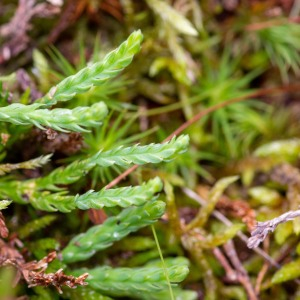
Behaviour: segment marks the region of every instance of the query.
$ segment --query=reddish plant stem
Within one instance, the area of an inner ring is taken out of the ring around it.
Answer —
[[[219,248],[215,248],[211,251],[213,251],[213,253],[223,267],[226,273],[226,279],[231,280],[229,281],[233,282],[237,281],[237,277],[236,273],[232,268],[230,264],[225,256]]]
[[[249,300],[258,300],[258,298],[252,285],[249,276],[247,272],[240,261],[237,254],[234,244],[232,240],[229,240],[223,247],[230,261],[235,268],[237,276],[237,280],[243,285],[247,293],[248,297]]]
[[[268,270],[270,265],[269,264],[266,260],[263,265],[263,266],[258,274],[255,285],[255,291],[257,295],[259,295],[262,283],[265,276]],[[263,243],[263,250],[267,253],[269,252],[270,240],[270,239],[268,236]]]
[[[219,103],[204,110],[200,112],[193,117],[189,120],[184,123],[179,127],[162,142],[164,143],[170,140],[175,136],[179,135],[186,129],[193,124],[198,121],[203,117],[217,110],[225,107],[232,104],[251,98],[263,96],[267,95],[287,92],[296,91],[300,90],[300,85],[290,85],[284,86],[279,87],[262,89],[247,95],[235,98]],[[134,165],[121,174],[108,184],[105,188],[107,189],[111,188],[116,185],[122,180],[126,178],[127,176],[138,168],[138,165]]]

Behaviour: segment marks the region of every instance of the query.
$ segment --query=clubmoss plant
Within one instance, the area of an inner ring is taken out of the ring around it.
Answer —
[[[160,178],[156,177],[138,185],[108,189],[104,187],[99,191],[90,190],[84,193],[73,195],[70,185],[82,179],[94,168],[107,168],[114,166],[126,168],[132,165],[156,164],[169,161],[186,151],[189,141],[188,136],[182,135],[162,144],[134,145],[129,146],[111,145],[111,148],[99,151],[93,155],[74,161],[66,166],[59,167],[38,178],[22,180],[6,174],[0,181],[1,197],[12,201],[13,205],[30,205],[41,211],[68,213],[76,209],[80,210],[114,208],[107,211],[108,217],[103,224],[93,226],[77,235],[60,247],[61,251],[58,265],[74,275],[81,275],[84,270],[69,270],[68,263],[85,262],[99,251],[107,248],[131,233],[157,221],[165,213],[165,203],[156,199],[163,186]],[[128,39],[115,50],[111,52],[101,61],[85,67],[77,73],[64,79],[55,86],[42,98],[31,104],[14,103],[0,108],[0,121],[19,125],[35,126],[42,130],[49,128],[63,132],[73,131],[78,132],[88,131],[93,127],[99,127],[107,116],[108,110],[104,102],[95,103],[89,107],[61,108],[51,109],[53,105],[71,100],[78,94],[84,93],[96,86],[100,86],[117,75],[129,64],[140,49],[143,36],[139,30],[131,34]],[[102,292],[108,296],[126,296],[134,298],[161,299],[159,294],[167,293],[170,282],[175,284],[183,280],[188,272],[188,261],[184,266],[174,260],[167,268],[168,277],[161,267],[144,266],[138,269],[127,269],[96,265],[95,269],[88,269],[84,271],[90,274],[89,287],[80,287],[77,293],[64,290],[73,299],[94,292],[95,294]],[[19,238],[26,239],[56,220],[56,216],[49,214],[30,222],[18,231]],[[50,160],[51,154],[21,163],[0,165],[1,176],[20,168],[31,169],[44,165]],[[57,241],[53,238],[28,242],[28,248],[36,255],[46,254],[53,247],[57,248]],[[195,299],[195,293],[187,291],[188,299]],[[62,285],[52,283],[61,292]],[[175,294],[187,293],[177,288]],[[111,299],[100,294],[97,299]],[[2,208],[6,207],[10,202],[3,202]],[[44,247],[40,247],[39,241],[44,241]],[[34,246],[38,246],[41,251],[37,252]],[[42,293],[37,287],[37,295]],[[31,283],[31,286],[44,284]],[[157,296],[151,292],[159,292]],[[61,270],[54,274],[60,274]]]

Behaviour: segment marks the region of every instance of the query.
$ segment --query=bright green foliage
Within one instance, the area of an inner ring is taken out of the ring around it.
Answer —
[[[156,244],[153,238],[144,236],[130,236],[125,239],[120,241],[120,242],[114,244],[114,249],[126,251],[144,251],[150,249],[156,248]]]
[[[161,191],[162,187],[162,182],[157,176],[155,179],[151,180],[144,184],[140,186],[132,187],[128,187],[113,189],[103,189],[99,192],[93,192],[92,190],[84,194],[85,195],[76,196],[75,201],[76,206],[81,209],[97,208],[110,207],[115,206],[128,207],[132,205],[138,206],[142,205],[147,201],[152,199],[157,192]]]
[[[136,164],[140,165],[148,163],[159,163],[163,161],[168,161],[176,157],[177,155],[186,151],[189,141],[188,135],[182,135],[176,139],[175,137],[169,142],[162,144],[151,144],[144,146],[135,145],[135,146],[126,148],[120,147],[104,152],[100,151],[91,157],[81,161],[76,161],[66,167],[62,167],[55,170],[47,176],[37,180],[38,187],[50,188],[58,184],[69,184],[78,180],[94,167],[97,166],[107,167],[117,165],[125,167],[131,164]]]
[[[29,180],[22,182],[16,181],[0,182],[1,190],[1,195],[8,197],[19,203],[25,204],[29,202],[35,207],[42,210],[68,212],[78,207],[86,209],[91,205],[91,207],[98,207],[111,206],[119,201],[118,205],[124,207],[131,204],[140,203],[140,205],[149,199],[150,194],[153,195],[161,189],[161,184],[157,179],[153,181],[147,186],[149,189],[146,194],[146,187],[109,190],[103,190],[97,193],[90,192],[78,197],[75,204],[74,196],[68,195],[65,192],[51,193],[47,191],[40,192],[39,189],[60,190],[56,185],[61,184],[70,184],[77,181],[95,166],[109,166],[115,164],[123,166],[132,163],[140,164],[147,163],[156,163],[169,160],[186,150],[189,141],[188,136],[183,135],[177,138],[173,138],[170,142],[162,144],[152,144],[145,146],[136,146],[124,148],[120,147],[104,152],[99,152],[90,158],[80,161],[76,161],[70,164],[66,167],[57,168],[47,176],[34,180]],[[127,205],[125,197],[121,197],[121,193],[128,193],[132,195],[143,190],[143,194],[138,195],[134,198],[127,199]],[[103,203],[94,201],[101,195]],[[117,196],[121,199],[115,200],[111,198]],[[23,197],[27,194],[28,200]],[[83,205],[83,201],[88,204]]]
[[[36,184],[35,180],[19,181],[14,181],[12,180],[7,182],[5,181],[0,182],[0,193],[2,197],[7,197],[13,200],[13,202],[23,204],[32,204],[35,208],[46,211],[53,212],[58,210],[62,212],[69,212],[77,207],[74,202],[74,196],[66,195],[66,192],[64,191],[56,193],[51,193],[48,191],[39,191],[39,188],[43,188],[41,185],[41,187]]]
[[[196,30],[193,26],[188,19],[187,19],[166,2],[165,1],[157,0],[147,0],[148,5],[155,11],[155,13],[159,15],[163,21],[165,21],[178,31],[180,33],[189,35],[193,36],[197,36],[198,34]]]
[[[141,185],[121,187],[112,189],[91,190],[81,195],[70,195],[67,186],[81,179],[95,167],[119,167],[126,168],[133,164],[140,165],[155,163],[168,162],[187,150],[190,138],[186,135],[171,138],[168,142],[129,146],[135,141],[142,140],[155,130],[151,129],[128,137],[128,131],[138,116],[122,125],[123,114],[111,127],[111,118],[104,119],[108,112],[105,102],[94,101],[80,102],[81,94],[95,87],[103,87],[109,80],[117,75],[132,61],[133,57],[140,49],[143,36],[140,31],[136,31],[119,47],[107,55],[101,62],[97,62],[64,79],[50,90],[46,96],[30,104],[30,90],[25,92],[18,103],[7,105],[8,95],[3,95],[1,90],[0,120],[4,123],[0,143],[3,147],[16,127],[5,122],[25,126],[16,140],[33,125],[43,130],[49,128],[64,132],[72,131],[79,132],[86,132],[92,127],[99,127],[104,122],[105,128],[110,127],[110,133],[103,148],[97,139],[94,146],[85,150],[88,154],[64,167],[56,168],[47,175],[26,180],[26,174],[14,174],[0,178],[0,195],[10,198],[13,202],[21,204],[30,204],[37,210],[68,213],[77,208],[84,209],[110,207],[118,206],[120,208],[108,210],[109,216],[103,224],[90,227],[87,231],[74,237],[59,254],[60,259],[52,261],[48,267],[46,262],[47,273],[68,268],[66,264],[86,260],[93,256],[96,252],[110,247],[113,243],[119,241],[131,233],[156,222],[165,213],[165,203],[156,199],[163,186],[162,181],[158,176],[146,183],[141,176]],[[149,265],[145,268],[133,269],[112,269],[106,266],[88,270],[91,279],[89,287],[83,287],[77,291],[66,291],[71,299],[111,299],[93,290],[110,291],[110,294],[148,299],[158,299],[169,295],[171,291],[171,283],[177,283],[183,280],[188,272],[188,261],[175,259],[166,268],[159,265]],[[56,236],[61,234],[55,230],[53,236],[31,241],[27,238],[50,225],[62,214],[40,216],[37,212],[34,220],[29,222],[16,232],[34,258],[41,259],[52,250],[59,250],[60,244]],[[40,167],[49,162],[51,154],[16,164],[0,164],[0,175],[4,175],[10,171],[23,168],[30,169]],[[131,237],[132,245],[124,250],[143,251],[150,249],[154,251],[155,242],[148,237]],[[181,32],[191,35],[198,34],[190,23],[172,8],[168,6],[166,14],[178,18],[182,27]],[[41,62],[37,69],[46,77],[40,82],[46,89],[51,79],[48,65],[40,53],[35,53],[35,60]],[[59,299],[58,295],[49,290],[44,290],[37,286],[33,298]],[[52,105],[69,100],[77,96],[77,102],[73,109],[61,108],[48,109]],[[173,295],[194,299],[194,293],[177,288]],[[68,222],[65,227],[70,228],[77,222],[72,215],[63,216]],[[100,274],[106,278],[99,288],[99,281],[92,280]],[[87,229],[86,219],[82,218],[83,222],[80,232]],[[1,209],[6,208],[10,202],[3,199]],[[36,212],[30,206],[26,212],[31,216]],[[77,70],[65,64],[70,74]],[[151,295],[153,291],[160,292],[159,296]],[[82,107],[86,103],[92,106]],[[166,5],[159,1],[159,5]],[[58,137],[65,137],[65,133]],[[40,271],[43,275],[44,269]]]
[[[49,225],[54,221],[56,220],[56,216],[52,215],[47,215],[40,218],[34,220],[28,223],[22,227],[21,228],[18,232],[18,236],[22,239],[27,237],[33,233],[40,230]]]
[[[294,279],[299,277],[300,275],[300,270],[299,266],[300,262],[300,258],[296,260],[286,264],[279,270],[273,275],[272,279],[272,283],[276,284]]]
[[[6,197],[12,199],[14,203],[26,204],[30,201],[28,201],[29,195],[31,196],[36,187],[34,181],[30,180],[25,181],[9,180],[6,177],[5,180],[1,180],[0,183],[0,194],[2,198]]]
[[[189,266],[190,262],[189,261],[186,257],[178,256],[176,257],[168,257],[164,259],[164,264],[168,267],[170,267],[174,265]],[[146,265],[148,267],[161,267],[163,266],[163,262],[159,259],[149,261]]]
[[[49,289],[45,289],[45,288],[41,286],[37,286],[33,288],[35,295],[31,295],[31,300],[59,300],[58,295],[53,292],[53,290]]]
[[[300,25],[295,23],[290,22],[286,22],[286,24],[275,26],[268,27],[257,31],[260,41],[273,64],[277,65],[279,68],[282,76],[286,81],[287,75],[289,69],[292,68],[295,73],[299,75],[300,67],[300,56],[299,58],[300,44],[299,40],[300,36]]]
[[[68,213],[77,207],[81,209],[98,208],[117,206],[128,207],[131,205],[142,205],[147,201],[152,199],[156,193],[158,193],[162,188],[162,182],[158,177],[141,186],[120,188],[112,189],[103,189],[99,192],[89,191],[84,194],[75,196],[67,195],[65,191],[56,193],[42,192],[37,191],[32,193],[29,199],[30,203],[37,209],[48,211],[58,211]],[[3,186],[3,190],[8,189],[6,194],[16,201],[19,199],[18,203],[25,203],[21,196],[15,197],[14,192],[14,187],[9,186]],[[35,183],[31,181],[33,189],[36,189]],[[24,185],[22,190],[26,191],[26,185]],[[30,181],[27,186],[30,187]],[[5,194],[5,190],[1,192]],[[10,190],[12,194],[9,193]]]
[[[178,287],[172,287],[172,289],[175,300],[182,300],[180,299],[187,300],[197,300],[198,298],[197,292],[190,290],[184,290]],[[154,293],[150,292],[146,292],[146,291],[141,294],[138,299],[151,300],[155,300],[168,299],[170,298],[170,294],[168,290],[162,290],[164,291],[159,291]]]
[[[1,200],[0,203],[0,210],[6,209],[11,203],[12,201],[5,200]]]
[[[300,139],[294,138],[296,139],[284,140],[271,142],[261,146],[255,150],[254,155],[258,157],[270,157],[278,160],[279,161],[288,161],[292,162],[296,160],[299,156],[300,146]]]
[[[88,147],[82,151],[82,154],[78,157],[84,159],[92,153],[96,153],[100,150],[104,151],[121,146],[127,147],[139,142],[149,136],[157,130],[158,126],[145,131],[132,134],[128,138],[128,133],[130,132],[136,121],[136,117],[125,118],[127,112],[122,112],[117,115],[114,113],[110,113],[108,117],[104,121],[102,126],[84,134],[85,142]],[[104,184],[111,181],[116,175],[114,174],[121,172],[121,167],[114,166],[113,168],[96,168],[91,171],[92,182],[91,187],[95,187],[100,180]],[[112,123],[113,118],[114,122]]]
[[[0,59],[5,61],[0,81],[0,162],[0,200],[0,209],[9,208],[1,211],[0,226],[7,225],[9,238],[1,237],[0,244],[8,244],[9,254],[21,253],[27,262],[44,257],[55,249],[58,258],[51,262],[44,275],[45,263],[37,276],[42,280],[58,270],[78,275],[87,270],[89,285],[72,289],[63,286],[64,295],[60,295],[56,289],[43,286],[30,288],[23,279],[13,291],[11,283],[17,276],[12,272],[0,275],[0,298],[18,298],[24,295],[35,300],[85,299],[90,300],[126,299],[165,300],[193,300],[203,297],[207,300],[285,299],[298,297],[300,290],[293,282],[284,282],[300,276],[298,271],[300,248],[295,223],[280,224],[268,241],[269,247],[242,255],[245,249],[239,240],[245,220],[249,228],[256,220],[265,220],[300,206],[298,170],[287,165],[278,168],[275,164],[289,161],[299,167],[299,140],[287,140],[300,135],[299,113],[296,101],[299,87],[296,83],[300,73],[300,25],[293,23],[299,14],[299,4],[296,0],[291,10],[280,0],[273,9],[270,1],[244,1],[148,0],[94,1],[75,1],[76,17],[68,30],[59,31],[60,16],[54,15],[55,20],[27,19],[26,34],[31,47],[13,59],[6,61],[7,54],[13,55],[23,44],[10,48],[10,38],[0,37]],[[15,29],[9,20],[18,6],[17,0],[1,2],[0,16],[4,18],[0,31]],[[111,189],[104,188],[115,183],[114,179],[133,164],[143,165]],[[272,263],[270,256],[284,266],[278,273],[272,266],[260,279],[263,258]],[[162,144],[172,132],[178,132],[184,128],[192,140],[190,152],[181,155],[188,147],[188,136],[179,136]],[[58,42],[46,50],[44,34],[50,32],[60,34]],[[140,50],[143,37],[139,30],[127,37],[129,29],[143,27],[145,38],[141,55],[136,55]],[[251,156],[255,148],[279,137],[282,141],[260,148]],[[78,131],[84,134],[55,133],[52,129],[62,131]],[[235,174],[241,174],[242,179],[225,190],[228,185],[236,180]],[[120,40],[125,42],[112,52],[108,51]],[[188,261],[180,255],[188,256],[192,262],[188,279]],[[279,70],[285,82],[294,84],[281,87]],[[100,16],[104,26],[93,28]],[[202,205],[195,219],[195,212],[198,208],[193,199]],[[35,158],[53,152],[52,162],[47,156]],[[164,181],[165,193],[158,196]],[[45,211],[55,212],[55,216],[45,215]],[[281,184],[282,177],[292,185]],[[15,233],[24,247],[14,239]],[[235,247],[238,255],[231,257]],[[246,273],[242,266],[250,266]],[[127,69],[134,57],[135,63]],[[11,292],[7,297],[1,291]],[[39,170],[27,171],[42,166]],[[229,199],[240,199],[231,203]],[[185,279],[181,286],[176,284]]]
[[[123,238],[132,232],[134,232],[143,227],[153,223],[160,217],[163,215],[165,208],[165,204],[160,201],[151,201],[140,207],[131,207],[124,210],[117,216],[108,218],[103,224],[91,227],[87,232],[78,235],[74,237],[62,252],[64,262],[67,263],[85,260],[94,255],[98,251],[106,248],[110,246],[115,242]]]
[[[40,193],[36,192],[38,193],[33,193],[30,199],[30,203],[37,209],[52,212],[58,211],[62,212],[67,213],[75,209],[76,207],[74,200],[74,196],[72,196],[66,195],[66,192],[62,192],[54,193],[44,192]]]
[[[86,287],[78,287],[75,289],[65,288],[63,291],[62,297],[65,299],[80,300],[112,300],[112,298],[103,295],[88,286],[84,286]]]
[[[56,239],[50,238],[43,238],[36,241],[32,242],[30,242],[27,246],[29,251],[32,252],[37,259],[41,259],[47,255],[50,251],[57,250],[60,248],[60,244],[59,243]]]
[[[104,82],[114,77],[127,66],[131,63],[134,55],[139,52],[143,36],[140,31],[135,31],[129,36],[127,40],[120,45],[117,49],[111,52],[100,62],[94,64],[83,69],[76,74],[65,79],[56,86],[51,89],[48,93],[40,102],[49,105],[53,105],[60,101],[67,101],[73,98],[77,94],[86,92],[94,86],[100,85]]]
[[[293,233],[294,231],[293,222],[286,222],[288,223],[279,224],[275,231],[274,236],[276,243],[280,245],[283,245],[287,240]]]
[[[19,169],[34,169],[40,167],[45,164],[48,163],[52,154],[48,154],[50,155],[41,156],[37,158],[33,159],[23,162],[15,164],[0,164],[0,175],[3,175],[14,170]]]
[[[66,192],[51,193],[47,192],[38,193],[33,193],[30,199],[30,203],[37,209],[48,211],[57,211],[68,213],[77,207],[81,209],[98,208],[117,206],[124,207],[128,207],[132,205],[142,205],[147,201],[153,199],[155,194],[159,192],[162,188],[162,182],[158,177],[141,186],[129,187],[110,189],[103,188],[100,192],[89,191],[85,194],[74,196],[66,195]]]
[[[189,141],[189,137],[186,135],[181,135],[176,139],[175,137],[168,142],[161,144],[151,144],[144,146],[134,145],[136,146],[125,148],[121,146],[115,149],[110,150],[105,152],[99,152],[95,157],[95,164],[101,166],[106,167],[115,165],[122,166],[127,166],[130,164],[135,164],[140,165],[150,163],[159,163],[163,161],[169,161],[177,155],[182,153],[186,151]]]
[[[77,107],[72,110],[56,108],[52,110],[44,109],[39,109],[44,105],[36,103],[29,105],[24,105],[19,103],[15,103],[5,107],[0,107],[0,121],[12,123],[18,125],[34,125],[41,129],[45,129],[44,126],[47,126],[56,130],[66,132],[70,130],[79,132],[86,131],[85,127],[92,127],[99,126],[104,117],[107,115],[107,108],[105,104],[100,102],[88,107]]]
[[[219,246],[224,244],[228,241],[232,239],[239,231],[243,229],[244,225],[245,224],[235,224],[231,226],[226,228],[221,232],[219,232],[213,235],[209,235],[203,238],[203,240],[197,239],[195,239],[196,244],[201,248],[204,249],[212,249]]]
[[[255,186],[257,187],[250,188],[248,192],[249,194],[252,198],[254,202],[254,203],[265,204],[263,205],[274,206],[278,206],[278,205],[281,201],[281,195],[275,190],[262,186]]]
[[[210,115],[207,121],[208,127],[204,128],[211,128],[211,136],[213,151],[221,154],[226,157],[232,158],[236,158],[245,153],[254,142],[261,134],[267,134],[270,130],[266,122],[266,118],[268,111],[268,105],[254,101],[252,96],[249,100],[230,105],[218,110]],[[244,97],[254,92],[249,86],[252,80],[260,74],[262,70],[256,69],[246,74],[241,74],[237,70],[241,57],[235,58],[230,55],[229,49],[225,49],[215,66],[207,62],[204,65],[203,76],[199,79],[199,83],[193,89],[195,93],[194,99],[201,104],[201,107],[207,108],[235,98]],[[207,134],[204,130],[203,134]],[[264,116],[262,119],[262,112]]]
[[[167,282],[165,278],[165,275],[161,267],[126,268],[119,268],[115,269],[108,267],[99,267],[88,271],[90,275],[87,280],[90,286],[95,289],[109,294],[115,296],[125,296],[137,298],[143,297],[143,292],[155,293],[163,290],[167,290]],[[175,265],[167,268],[168,276],[171,283],[177,283],[182,281],[188,274],[188,267],[185,265]],[[81,274],[87,270],[77,270],[76,273]]]
[[[101,85],[94,86],[91,90],[86,93],[76,95],[71,101],[64,103],[68,108],[73,108],[79,106],[88,106],[101,100],[111,109],[118,111],[131,108],[135,108],[136,106],[132,104],[120,102],[119,99],[114,99],[114,96],[119,92],[123,90],[129,82],[122,76],[117,76],[117,78],[102,82]],[[48,91],[52,85],[48,80],[52,78],[48,75],[53,74],[57,82],[64,80],[64,79],[77,73],[85,67],[99,62],[100,50],[98,37],[95,40],[95,47],[93,50],[93,56],[88,59],[84,53],[84,45],[80,44],[80,60],[75,62],[75,65],[71,64],[56,47],[52,46],[47,50],[49,56],[56,66],[60,70],[59,74],[55,69],[55,71],[49,67],[47,68],[48,78],[37,78],[43,90]],[[44,74],[45,71],[42,65],[45,63],[36,56],[36,60],[34,60],[34,64],[40,74]],[[43,97],[37,102],[44,101]],[[46,60],[45,56],[42,60]]]

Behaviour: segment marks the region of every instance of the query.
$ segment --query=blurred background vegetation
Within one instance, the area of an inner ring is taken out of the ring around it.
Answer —
[[[239,238],[242,230],[248,237],[257,219],[263,221],[300,207],[300,179],[299,164],[300,134],[299,78],[300,72],[300,1],[296,0],[175,0],[57,0],[41,1],[29,0],[11,1],[1,0],[0,5],[0,106],[15,102],[28,104],[43,96],[50,88],[64,78],[74,74],[87,65],[102,59],[104,55],[124,41],[133,30],[141,29],[144,39],[141,51],[130,66],[117,78],[76,97],[63,107],[87,106],[103,100],[111,111],[103,126],[86,133],[59,133],[54,140],[49,140],[41,130],[0,123],[0,163],[15,163],[52,153],[52,162],[42,169],[17,171],[13,176],[22,179],[38,177],[61,165],[116,146],[161,142],[184,123],[215,105],[222,107],[204,115],[185,130],[191,140],[189,150],[175,160],[158,168],[141,167],[127,178],[127,184],[135,184],[158,175],[164,181],[164,192],[159,197],[167,203],[167,212],[161,221],[155,225],[162,254],[169,257],[167,263],[172,265],[172,259],[189,259],[191,272],[180,286],[175,288],[176,299],[281,299],[300,299],[300,288],[297,279],[300,275],[300,220],[279,225],[274,234],[264,241],[262,254],[246,248],[245,240]],[[87,230],[91,222],[87,213],[77,212],[66,214],[47,215],[30,207],[14,206],[4,211],[9,230],[22,240],[24,253],[31,258],[41,259],[52,249],[59,250],[73,234]],[[150,229],[145,229],[122,240],[89,261],[89,267],[96,261],[109,266],[134,267],[157,263],[159,255]],[[114,167],[108,170],[96,168],[70,189],[74,194],[92,189],[100,190],[125,169]],[[29,292],[21,285],[12,293],[19,296],[28,293],[32,299],[60,299],[54,290],[37,287]],[[224,196],[215,196],[214,189],[221,193],[230,183],[212,188],[217,180],[238,174],[240,178],[229,186]],[[86,291],[66,291],[64,297],[72,299],[104,299],[100,294],[94,298]],[[214,209],[231,220],[228,229],[212,214]],[[0,284],[0,293],[4,293],[10,274],[6,271]],[[170,299],[167,291],[155,296],[146,294],[145,299]],[[199,212],[199,198],[212,206]],[[0,187],[12,177],[6,176],[0,179]],[[114,210],[107,210],[107,214],[116,214]],[[109,296],[116,297],[125,295],[116,293]],[[126,294],[130,298],[139,296]],[[228,104],[234,98],[236,103]],[[41,220],[34,225],[33,220]]]

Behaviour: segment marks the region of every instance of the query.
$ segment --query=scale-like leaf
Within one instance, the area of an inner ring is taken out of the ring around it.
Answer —
[[[0,203],[0,210],[6,209],[11,203],[13,201],[5,200],[1,200]]]
[[[60,212],[67,213],[75,209],[76,207],[74,199],[74,196],[68,195],[65,194],[65,192],[55,193],[44,192],[40,193],[37,192],[32,195],[30,199],[30,203],[37,209],[51,212],[60,211]]]
[[[67,101],[73,98],[77,94],[86,92],[94,86],[98,86],[119,74],[124,68],[130,64],[135,54],[139,52],[143,36],[140,30],[139,30],[132,33],[125,42],[122,43],[118,48],[106,55],[103,61],[93,64],[81,70],[76,74],[66,78],[50,90],[46,96],[38,102],[49,105],[53,105],[60,101]]]
[[[44,109],[40,109],[42,104],[35,103],[30,105],[24,105],[19,103],[15,103],[4,107],[0,107],[0,121],[9,122],[18,125],[34,125],[41,129],[45,129],[45,126],[52,128],[56,130],[65,132],[72,131],[82,132],[87,131],[84,127],[94,127],[100,125],[102,120],[107,114],[107,107],[102,101],[89,107],[77,107],[72,110],[57,108],[52,110]]]
[[[92,288],[109,294],[109,295],[121,297],[141,297],[144,292],[150,292],[154,293],[168,289],[168,284],[165,276],[164,269],[160,267],[125,268],[113,268],[106,266],[89,270],[87,269],[76,270],[75,274],[81,274],[84,272],[88,272],[89,276],[86,280]],[[188,266],[184,265],[173,265],[166,269],[169,279],[172,284],[183,281],[189,272]]]
[[[4,164],[0,164],[0,175],[3,175],[14,170],[19,169],[32,169],[40,167],[45,164],[48,163],[52,154],[48,154],[50,155],[41,156],[34,159],[29,160],[24,162],[13,164],[8,164],[10,163]]]
[[[56,217],[55,215],[47,215],[40,218],[33,220],[22,226],[18,232],[18,236],[22,239],[26,238],[27,237],[35,232],[40,230],[49,225],[54,221],[55,221]]]
[[[37,185],[41,188],[55,189],[55,185],[60,184],[70,184],[77,181],[94,167],[97,166],[107,167],[117,165],[125,167],[131,164],[136,164],[140,165],[150,163],[158,163],[168,161],[176,157],[176,155],[180,154],[187,150],[189,139],[188,135],[182,135],[177,138],[174,137],[171,141],[161,144],[151,144],[144,146],[137,145],[130,147],[120,147],[107,151],[97,153],[91,157],[81,161],[76,161],[65,167],[58,168],[48,175],[36,181]]]
[[[108,218],[103,224],[94,226],[92,227],[85,233],[80,234],[74,237],[62,252],[63,261],[67,263],[85,260],[94,255],[98,251],[106,248],[112,245],[116,241],[120,240],[132,232],[134,232],[141,228],[153,223],[160,217],[163,215],[165,208],[165,203],[160,201],[151,201],[142,206],[136,207],[131,207],[124,210],[117,216]]]
[[[127,187],[112,189],[103,189],[99,192],[90,191],[82,195],[77,196],[75,199],[75,203],[78,208],[82,209],[110,207],[115,206],[128,207],[132,205],[138,206],[142,205],[147,201],[152,199],[157,192],[161,191],[162,187],[162,182],[157,176],[155,179],[151,180],[144,184],[140,186],[131,187]]]

